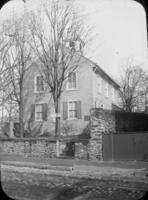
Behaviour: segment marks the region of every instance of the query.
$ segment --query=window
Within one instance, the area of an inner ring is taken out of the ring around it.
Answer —
[[[40,92],[44,91],[44,80],[43,76],[36,76],[35,79],[35,92]]]
[[[38,121],[42,121],[43,119],[43,104],[36,104],[35,107],[35,120]]]
[[[75,89],[76,87],[76,72],[72,72],[68,77],[68,83],[67,88],[70,89]]]
[[[70,101],[66,102],[63,102],[63,120],[72,119],[81,119],[81,101]]]
[[[31,121],[44,121],[42,120],[47,121],[48,109],[48,104],[46,103],[42,103],[44,104],[31,104],[30,112],[31,110],[30,114],[31,113],[30,117]]]
[[[71,101],[69,102],[68,103],[68,117],[69,119],[73,119],[77,118],[77,114],[76,105],[76,101]]]

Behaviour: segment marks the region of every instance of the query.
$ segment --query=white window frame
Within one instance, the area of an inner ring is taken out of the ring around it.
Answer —
[[[77,103],[77,100],[69,100],[71,101],[67,101],[67,119],[70,120],[77,120],[79,118],[75,117],[70,117],[70,116],[69,109],[70,111],[69,106],[70,106],[70,102],[75,102],[75,104],[76,102],[75,107]],[[75,108],[75,109],[77,113],[77,108]]]
[[[66,89],[69,90],[77,90],[78,88],[78,81],[77,72],[75,70],[71,73],[75,73],[76,75],[76,87],[74,87],[70,88],[69,86],[68,77],[69,79],[68,72],[67,74],[68,78],[67,79]]]
[[[41,105],[42,107],[42,112],[40,113],[43,113],[43,104],[35,104],[35,121],[43,121],[43,117],[41,117],[41,119],[37,119],[37,114],[36,110],[38,105]],[[43,114],[41,115],[43,116]]]
[[[44,80],[44,76],[42,75],[36,75],[34,78],[34,92],[37,93],[43,93],[45,90]],[[43,90],[41,91],[37,91],[37,77],[41,77],[39,76],[43,76]]]

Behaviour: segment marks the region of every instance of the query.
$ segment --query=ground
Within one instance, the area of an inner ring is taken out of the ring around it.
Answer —
[[[3,189],[6,194],[14,199],[19,200],[41,200],[39,199],[46,200],[120,200],[137,200],[141,198],[144,194],[148,187],[147,183],[129,181],[125,179],[111,180],[108,179],[106,180],[95,178],[74,177],[58,175],[54,175],[45,173],[30,173],[26,171],[21,172],[20,168],[17,170],[3,170],[1,175],[2,179],[2,185]]]
[[[10,155],[1,155],[1,181],[4,192],[9,196],[16,200],[87,200],[139,200],[144,194],[148,189],[148,162],[104,162],[79,160],[59,159],[32,158],[32,157],[29,158],[20,156]]]

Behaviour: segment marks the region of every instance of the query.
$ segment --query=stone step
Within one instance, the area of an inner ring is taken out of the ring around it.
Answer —
[[[64,155],[62,154],[58,157],[56,158],[63,159],[74,159],[74,156],[70,155]]]

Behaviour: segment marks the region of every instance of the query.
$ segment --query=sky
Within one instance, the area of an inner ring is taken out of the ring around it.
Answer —
[[[147,38],[146,15],[143,7],[139,4],[131,0],[75,0],[74,5],[79,15],[83,18],[84,22],[91,28],[91,35],[90,40],[86,47],[85,51],[85,55],[93,61],[97,63],[100,67],[112,77],[117,80],[122,72],[122,67],[127,63],[127,59],[131,58],[135,64],[142,66],[144,69],[148,69],[148,65]],[[23,1],[19,0],[12,0],[3,7],[0,12],[0,20],[3,20],[7,18],[11,18],[14,14],[18,17],[22,14],[24,9],[24,5]],[[33,9],[39,5],[40,0],[26,0],[26,5],[29,9]]]

